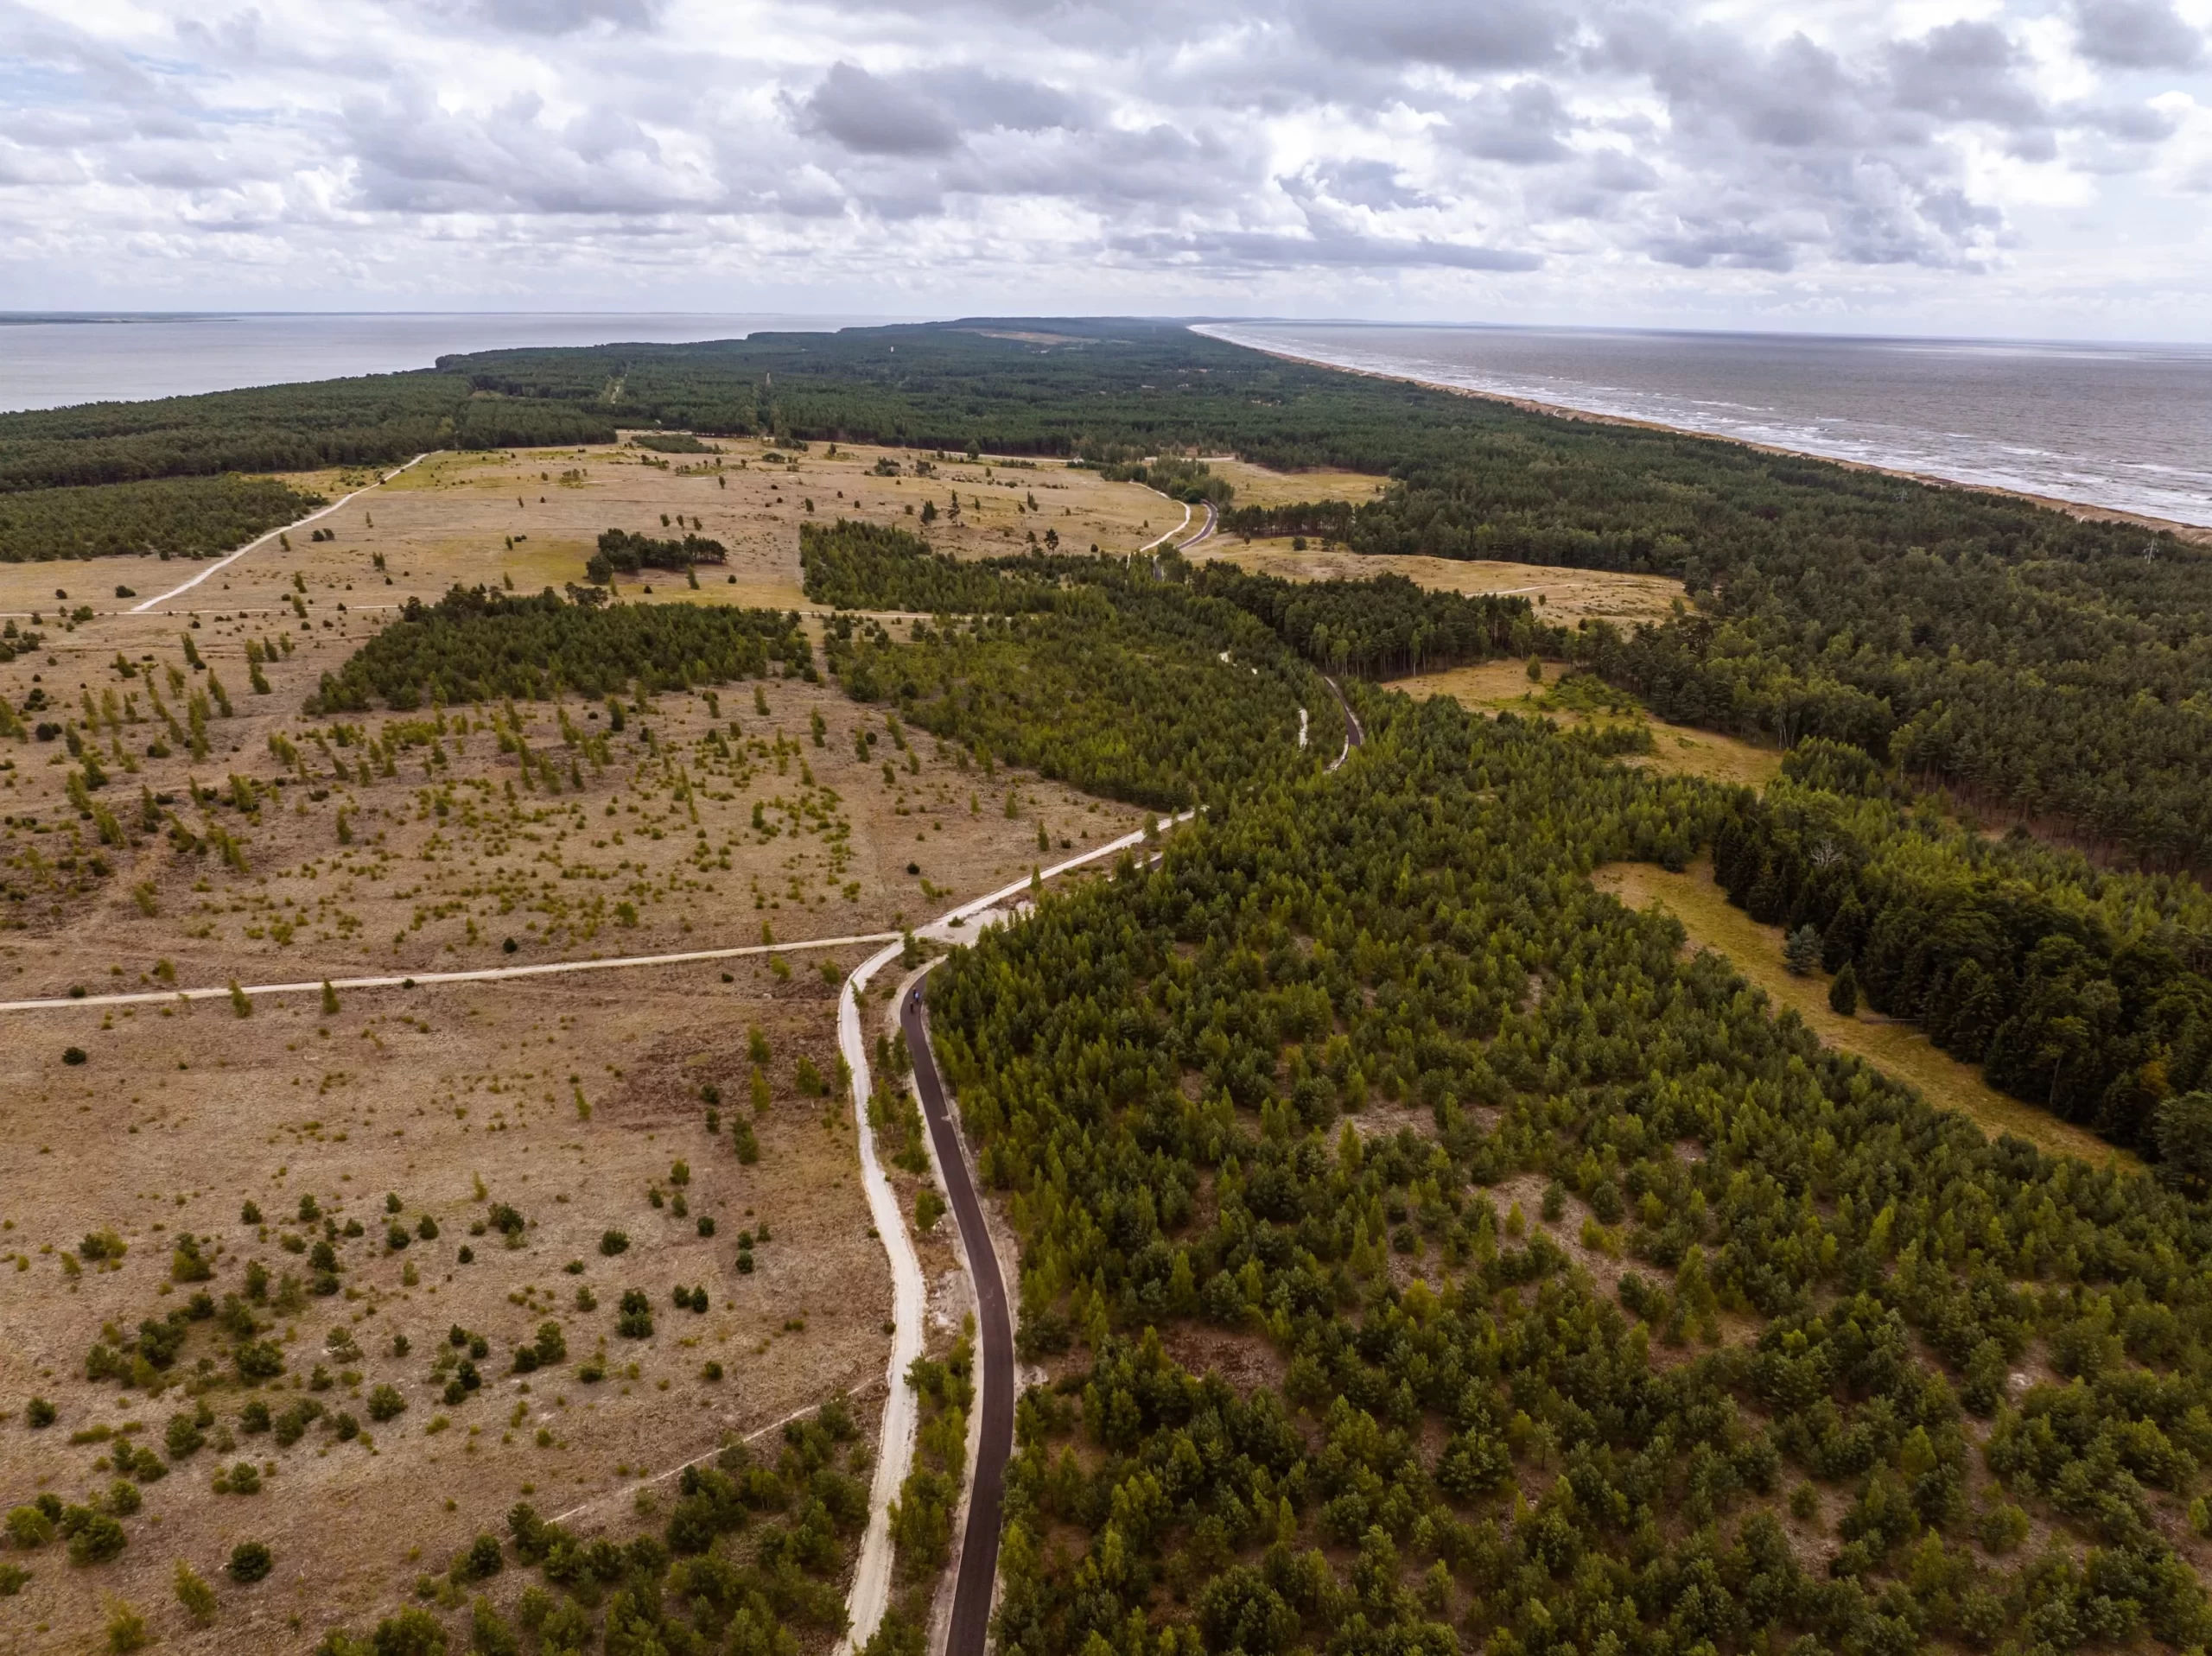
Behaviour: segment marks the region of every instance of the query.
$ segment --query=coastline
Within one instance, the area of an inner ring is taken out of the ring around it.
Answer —
[[[1192,327],[1205,337],[1287,361],[1343,373],[1411,384],[1560,419],[1640,429],[1732,445],[1759,454],[1819,461],[1850,470],[1894,478],[1934,488],[1981,493],[2021,501],[2086,522],[2125,523],[2169,535],[2187,544],[2212,549],[2212,528],[2030,492],[1827,455],[1807,450],[1628,416],[1602,413],[1516,395],[1453,384],[1407,372],[1351,366],[1205,331],[1207,324]]]

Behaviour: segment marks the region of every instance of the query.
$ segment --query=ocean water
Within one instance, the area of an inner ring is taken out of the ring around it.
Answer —
[[[635,342],[673,343],[741,337],[758,331],[823,331],[904,318],[802,316],[758,314],[39,314],[0,313],[0,411],[58,407],[105,400],[135,400],[297,381],[428,368],[441,354],[508,347]]]
[[[1212,336],[1325,363],[1616,416],[1980,485],[2014,490],[2200,526],[2212,526],[2212,347],[1506,327],[1234,323],[1204,327]]]

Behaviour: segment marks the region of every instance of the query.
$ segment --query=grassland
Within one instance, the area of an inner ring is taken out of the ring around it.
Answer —
[[[1344,550],[1294,549],[1290,539],[1217,538],[1202,544],[1194,555],[1232,562],[1251,571],[1293,580],[1359,579],[1386,573],[1400,574],[1428,589],[1474,594],[1499,593],[1528,597],[1543,619],[1572,626],[1585,618],[1609,620],[1623,627],[1664,619],[1683,591],[1680,583],[1663,577],[1508,562],[1395,555],[1365,555]]]
[[[327,1623],[373,1621],[519,1497],[618,1537],[647,1526],[673,1464],[847,1390],[871,1428],[888,1342],[889,1274],[860,1192],[849,1107],[836,1100],[835,987],[860,950],[514,981],[262,1000],[240,1018],[227,1000],[6,1014],[0,1058],[12,1152],[0,1164],[0,1408],[52,1402],[52,1428],[6,1420],[4,1507],[47,1493],[78,1503],[109,1490],[118,1441],[149,1445],[164,1463],[114,1563],[73,1569],[56,1545],[22,1557],[32,1577],[0,1616],[0,1651],[89,1647],[118,1596],[175,1649],[302,1647]],[[1080,472],[875,475],[879,450],[768,469],[755,444],[704,473],[644,464],[634,450],[435,459],[325,520],[336,538],[270,542],[148,615],[124,612],[196,567],[153,560],[0,568],[0,604],[47,639],[0,666],[0,692],[33,723],[75,717],[107,780],[86,803],[115,813],[122,843],[106,843],[64,787],[85,769],[61,739],[0,742],[0,999],[429,971],[731,946],[893,930],[1023,875],[1037,861],[1127,832],[1139,815],[1020,773],[981,771],[824,685],[787,677],[626,699],[621,711],[575,701],[304,719],[307,694],[404,600],[476,581],[527,588],[576,581],[598,530],[694,518],[732,549],[728,568],[653,579],[649,600],[800,605],[796,539],[806,507],[898,519],[959,487],[963,522],[931,533],[961,551],[1012,550],[1033,527],[1129,548],[1171,521],[1160,498]],[[209,1323],[194,1320],[173,1366],[130,1386],[86,1378],[92,1345],[207,1294],[241,1293],[252,1261],[272,1273],[256,1314],[286,1361],[270,1389],[241,1392]],[[486,1339],[481,1388],[449,1406],[435,1369],[454,1325]],[[323,1417],[288,1448],[244,1427],[246,1400],[321,1403]],[[215,1622],[194,1628],[168,1590],[179,1558],[218,1587]],[[948,1225],[924,1245],[943,1330],[959,1306]],[[563,1327],[567,1361],[524,1375],[511,1356],[547,1320]],[[276,1550],[270,1579],[235,1588],[219,1567],[247,1539]],[[620,1295],[637,1289],[653,1307],[650,1339],[614,1332]],[[175,1242],[202,1237],[213,1278],[173,1281]],[[206,1403],[202,1446],[170,1456],[167,1424]],[[257,1494],[218,1494],[213,1477],[247,1459],[261,1472]],[[315,1295],[306,1252],[330,1241],[336,1291]],[[366,1399],[389,1384],[408,1406],[379,1423]],[[512,1248],[493,1221],[498,1204],[524,1216]],[[83,1239],[111,1232],[124,1252],[87,1259]],[[738,1236],[766,1223],[771,1234],[740,1267]],[[675,1288],[704,1287],[710,1310],[678,1310]],[[750,1031],[767,1044],[756,1111]],[[758,1161],[738,1158],[738,1121],[753,1127]],[[606,1378],[578,1378],[603,1344]],[[316,478],[333,498],[360,478]]]

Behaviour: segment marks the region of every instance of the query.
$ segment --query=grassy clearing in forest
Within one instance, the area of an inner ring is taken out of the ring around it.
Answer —
[[[1713,879],[1709,863],[1702,861],[1680,874],[1648,864],[1614,864],[1595,872],[1593,883],[1633,909],[1662,905],[1684,925],[1692,946],[1713,949],[1780,1007],[1794,1010],[1824,1043],[1856,1055],[1918,1089],[1932,1105],[1964,1114],[1993,1138],[2009,1132],[2049,1152],[2136,1170],[2137,1159],[2097,1137],[1988,1087],[1975,1069],[1948,1056],[1912,1026],[1866,1011],[1848,1018],[1831,1010],[1827,1000],[1831,975],[1817,971],[1802,978],[1790,974],[1782,961],[1783,929],[1759,923],[1730,904]]]
[[[1529,680],[1525,662],[1494,661],[1392,682],[1391,687],[1420,699],[1439,694],[1450,695],[1471,710],[1491,714],[1509,710],[1522,717],[1542,717],[1560,724],[1643,722],[1650,729],[1655,747],[1651,756],[1630,762],[1646,765],[1665,774],[1699,776],[1715,782],[1761,788],[1780,773],[1782,752],[1711,732],[1674,725],[1649,716],[1626,692],[1603,690],[1615,701],[1618,712],[1587,711],[1560,698],[1556,688],[1565,674],[1560,663],[1544,663],[1542,687]]]

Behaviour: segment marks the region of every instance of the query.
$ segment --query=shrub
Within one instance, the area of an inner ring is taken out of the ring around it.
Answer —
[[[630,1242],[626,1234],[618,1229],[611,1228],[604,1231],[598,1245],[599,1253],[603,1256],[612,1258],[620,1255],[628,1248]]]
[[[11,1509],[5,1519],[4,1526],[10,1542],[20,1550],[34,1550],[52,1542],[55,1532],[52,1519],[36,1506],[24,1505]]]
[[[124,1479],[118,1478],[112,1482],[105,1500],[105,1506],[111,1515],[120,1518],[135,1514],[143,1507],[143,1498],[138,1486]]]
[[[710,1215],[702,1215],[697,1217],[696,1228],[697,1234],[702,1238],[711,1238],[715,1234],[716,1224],[715,1217]]]
[[[241,1410],[239,1418],[240,1430],[249,1434],[255,1434],[268,1431],[271,1424],[270,1412],[265,1400],[257,1399],[248,1401]]]
[[[90,1513],[81,1508],[72,1508],[71,1513],[83,1512],[85,1515],[76,1525],[68,1542],[68,1556],[72,1564],[86,1565],[110,1561],[121,1554],[128,1539],[119,1521],[106,1514]]]
[[[488,1579],[500,1572],[505,1564],[499,1540],[490,1533],[480,1533],[453,1561],[448,1572],[449,1579],[457,1584]]]
[[[626,1338],[641,1339],[652,1337],[654,1330],[648,1298],[641,1291],[631,1290],[623,1294],[616,1326],[616,1334]]]
[[[915,1217],[918,1229],[924,1232],[931,1230],[946,1210],[945,1199],[933,1185],[924,1185],[918,1190],[915,1201]]]
[[[369,1646],[370,1656],[445,1656],[448,1647],[445,1627],[434,1615],[420,1608],[410,1607],[378,1623]]]
[[[205,1443],[205,1435],[194,1413],[179,1413],[170,1418],[165,1429],[164,1438],[169,1458],[173,1461],[187,1458]]]
[[[264,1543],[251,1541],[238,1544],[232,1550],[226,1570],[233,1580],[244,1584],[257,1582],[266,1577],[273,1567],[273,1558],[270,1549]]]
[[[150,1636],[143,1616],[127,1602],[118,1599],[111,1602],[109,1618],[105,1625],[106,1649],[118,1656],[139,1650],[149,1642]]]
[[[42,1429],[52,1425],[58,1418],[58,1412],[54,1405],[44,1397],[34,1397],[26,1404],[25,1417],[27,1424],[34,1429]]]
[[[180,1559],[176,1564],[174,1580],[175,1596],[195,1625],[206,1626],[213,1618],[217,1607],[216,1595],[207,1583],[194,1571],[187,1561]]]
[[[81,1047],[71,1046],[65,1049],[61,1058],[65,1065],[74,1066],[84,1065],[87,1061],[87,1055]]]
[[[241,1209],[241,1223],[251,1226],[258,1226],[264,1222],[263,1213],[256,1202],[249,1200],[243,1203]]]
[[[374,1423],[382,1424],[397,1417],[408,1406],[404,1399],[394,1386],[386,1383],[377,1386],[370,1393],[367,1404],[368,1415]]]
[[[437,1240],[440,1233],[439,1228],[433,1217],[426,1214],[420,1218],[416,1228],[416,1234],[422,1240],[426,1241]]]
[[[270,1341],[255,1341],[240,1344],[234,1352],[234,1362],[241,1380],[250,1385],[273,1379],[283,1372],[284,1363],[281,1348]]]
[[[259,1492],[261,1485],[260,1475],[254,1463],[240,1460],[226,1473],[219,1474],[215,1481],[215,1492],[237,1495],[251,1495]]]

